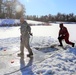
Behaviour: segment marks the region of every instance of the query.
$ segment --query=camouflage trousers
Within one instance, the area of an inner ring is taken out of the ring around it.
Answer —
[[[25,35],[27,36],[23,35],[19,38],[21,39],[20,44],[20,49],[21,53],[24,53],[24,48],[25,46],[28,51],[30,55],[31,52],[32,54],[32,49],[30,48],[29,41],[30,38],[29,35]]]

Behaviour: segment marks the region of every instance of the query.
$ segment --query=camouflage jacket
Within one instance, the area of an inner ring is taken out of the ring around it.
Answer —
[[[21,35],[29,35],[27,34],[31,33],[31,28],[25,20],[21,25],[21,28],[20,29]]]

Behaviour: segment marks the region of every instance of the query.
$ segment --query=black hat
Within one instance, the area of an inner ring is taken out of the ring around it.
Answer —
[[[63,26],[63,23],[60,23],[60,26]]]

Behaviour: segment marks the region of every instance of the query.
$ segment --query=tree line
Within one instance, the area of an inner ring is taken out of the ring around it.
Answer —
[[[27,18],[27,19],[39,21],[48,22],[53,22],[58,21],[71,22],[76,22],[76,15],[72,14],[74,13],[66,14],[58,13],[55,15],[51,15],[51,14],[43,16],[38,17],[38,16],[35,15],[31,16],[26,15],[28,16],[26,16]]]

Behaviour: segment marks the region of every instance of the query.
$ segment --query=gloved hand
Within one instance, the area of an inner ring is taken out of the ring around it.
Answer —
[[[34,35],[32,33],[28,33],[32,36]]]
[[[58,38],[59,40],[60,36],[58,36]]]

